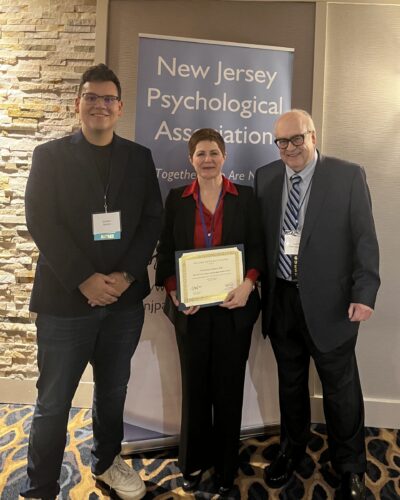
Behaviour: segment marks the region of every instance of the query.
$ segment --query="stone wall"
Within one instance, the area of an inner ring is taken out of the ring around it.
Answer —
[[[37,250],[27,231],[24,214],[24,192],[34,147],[43,142],[71,133],[78,124],[73,107],[80,76],[87,67],[94,64],[96,9],[96,0],[0,0],[0,316],[0,377],[10,379],[28,379],[36,376],[35,326],[28,310],[28,306],[37,256]]]

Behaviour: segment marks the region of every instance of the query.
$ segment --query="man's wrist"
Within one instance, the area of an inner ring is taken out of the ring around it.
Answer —
[[[129,272],[123,271],[122,272],[123,278],[124,278],[126,282],[130,285],[135,281],[135,279]]]

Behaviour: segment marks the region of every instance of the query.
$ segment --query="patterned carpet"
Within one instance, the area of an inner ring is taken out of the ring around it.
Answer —
[[[271,499],[290,500],[305,499],[309,500],[334,499],[338,480],[328,463],[327,446],[324,425],[315,425],[307,453],[297,472],[288,485],[280,490],[267,490],[263,480],[263,469],[278,450],[278,435],[247,439],[240,444],[240,472],[236,481],[232,499],[264,500]],[[33,406],[0,404],[0,492],[1,500],[18,500],[19,487],[25,475],[28,434],[33,410]],[[58,500],[91,500],[110,498],[96,487],[92,479],[89,468],[91,440],[91,411],[73,409],[70,416],[68,440],[61,477],[61,493]],[[200,485],[200,491],[195,495],[186,495],[180,486],[182,479],[176,464],[177,449],[160,452],[144,453],[127,458],[127,462],[140,472],[141,477],[146,481],[147,493],[145,499],[171,500],[185,497],[200,500],[211,500],[219,498],[213,491],[213,484],[210,472],[206,473]],[[367,498],[387,500],[400,499],[400,431],[367,428],[368,465],[367,482],[368,491]]]

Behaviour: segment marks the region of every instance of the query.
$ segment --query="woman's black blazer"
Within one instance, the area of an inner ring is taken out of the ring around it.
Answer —
[[[260,221],[254,194],[251,187],[235,184],[239,196],[227,192],[224,198],[223,208],[222,245],[244,244],[245,262],[245,272],[249,269],[254,268],[263,271],[264,265]],[[163,286],[166,278],[176,274],[175,267],[175,250],[189,250],[194,248],[194,230],[196,203],[192,196],[181,198],[186,186],[170,190],[166,200],[163,225],[159,243],[157,249],[156,285]],[[260,303],[259,294],[257,288],[250,295],[246,306],[232,310],[236,328],[240,329],[253,325],[257,318],[260,310]],[[164,310],[177,329],[186,329],[187,316],[177,310],[168,295]]]

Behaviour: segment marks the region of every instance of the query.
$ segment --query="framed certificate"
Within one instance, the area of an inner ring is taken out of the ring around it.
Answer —
[[[222,303],[229,292],[238,286],[243,282],[244,270],[244,251],[243,244],[229,246],[215,247],[199,250],[175,251],[177,283],[177,297],[180,302],[179,309],[182,310],[192,306],[199,306],[204,307]]]

